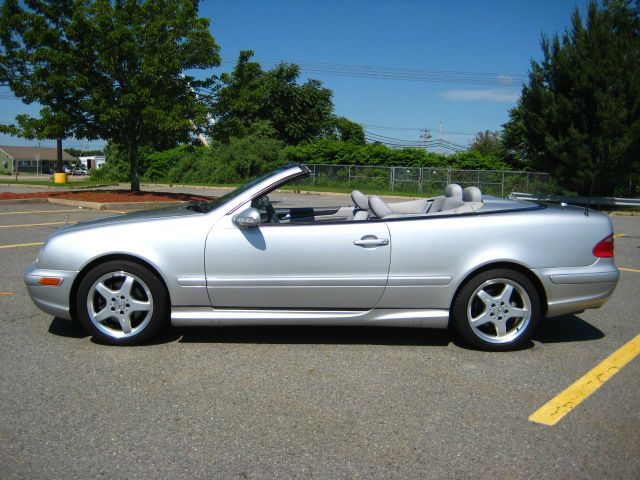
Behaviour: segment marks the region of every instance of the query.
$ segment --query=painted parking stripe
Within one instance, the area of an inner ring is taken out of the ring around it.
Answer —
[[[566,389],[529,416],[530,421],[550,426],[555,425],[566,415],[617,373],[640,353],[640,334],[621,347],[586,374]]]
[[[71,212],[78,212],[78,209],[64,209],[62,210],[40,210],[24,211],[8,212],[4,212],[0,213],[0,215],[7,215],[40,214],[60,213]]]
[[[626,234],[622,233],[617,233],[619,234],[614,234],[613,237],[615,238],[619,238],[626,237]]]
[[[0,296],[10,296],[14,294],[10,292],[0,292]]]
[[[0,249],[18,248],[20,247],[39,246],[44,244],[44,242],[32,242],[34,243],[14,244],[4,245],[0,245]]]
[[[60,222],[54,222],[38,223],[30,224],[8,225],[0,225],[0,229],[5,228],[13,228],[32,227],[43,226],[58,225],[73,224],[78,222],[68,222],[62,221]]]
[[[629,272],[640,273],[640,269],[635,269],[619,267],[619,270]]]

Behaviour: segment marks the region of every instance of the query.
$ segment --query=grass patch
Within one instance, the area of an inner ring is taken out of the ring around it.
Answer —
[[[56,183],[52,180],[9,180],[1,179],[0,184],[11,185],[38,186],[56,187],[65,189],[84,188],[95,188],[104,186],[119,185],[115,182],[94,182],[87,180],[73,180],[64,184]]]

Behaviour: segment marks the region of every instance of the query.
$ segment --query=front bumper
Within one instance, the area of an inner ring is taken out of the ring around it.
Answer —
[[[70,299],[71,289],[74,281],[79,272],[75,271],[50,270],[39,269],[34,263],[25,270],[23,277],[25,283],[29,294],[36,306],[46,313],[66,319],[71,319],[70,308]],[[44,285],[40,284],[41,278],[62,278],[60,285]]]
[[[600,258],[590,266],[580,267],[549,268],[534,270],[540,279],[547,295],[547,317],[551,317],[580,312],[586,309],[599,308],[609,299],[616,287],[620,274],[612,259]]]

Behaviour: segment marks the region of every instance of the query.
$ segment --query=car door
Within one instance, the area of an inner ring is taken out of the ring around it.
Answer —
[[[235,225],[229,215],[218,222],[208,235],[205,251],[205,263],[207,286],[212,305],[216,308],[324,309],[364,310],[373,308],[382,296],[387,282],[391,248],[389,230],[383,222],[361,222],[294,224],[264,224],[255,227],[241,228]]]

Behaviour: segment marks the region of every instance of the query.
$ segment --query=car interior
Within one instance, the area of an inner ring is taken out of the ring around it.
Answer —
[[[464,188],[457,184],[448,184],[445,189],[443,195],[398,202],[387,202],[377,195],[368,196],[358,190],[353,190],[351,194],[352,206],[303,206],[291,204],[285,195],[277,192],[271,197],[264,195],[253,200],[251,206],[259,211],[261,215],[261,223],[281,224],[347,221],[372,221],[382,219],[387,219],[413,217],[428,217],[459,214],[476,212],[483,205],[482,194],[479,188],[472,186]]]

